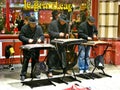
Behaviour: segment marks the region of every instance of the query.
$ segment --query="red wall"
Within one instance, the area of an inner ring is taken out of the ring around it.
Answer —
[[[92,15],[96,20],[95,25],[98,26],[98,0],[92,0]]]

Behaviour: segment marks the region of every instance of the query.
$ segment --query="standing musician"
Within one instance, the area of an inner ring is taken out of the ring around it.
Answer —
[[[61,14],[58,19],[54,20],[50,23],[48,27],[48,31],[50,38],[50,40],[52,40],[56,38],[56,39],[61,38],[67,38],[69,34],[68,33],[68,21],[67,23],[68,19],[67,21],[67,15],[63,14]],[[56,69],[54,68],[59,67],[59,65],[62,67],[63,71],[63,73],[67,73],[67,67],[66,56],[66,52],[65,48],[61,47],[63,46],[58,45],[58,51],[61,58],[59,59],[61,60],[58,60],[57,53],[56,51],[50,51],[49,56],[51,57],[47,58],[50,60],[47,60],[48,70],[48,77],[52,77],[52,73],[53,69]]]
[[[58,19],[60,13],[56,10],[55,9],[52,13],[52,20],[54,20]]]
[[[97,37],[98,32],[96,26],[94,25],[95,19],[93,16],[89,16],[86,21],[82,22],[79,27],[78,32],[78,38],[82,38],[88,40],[93,40],[94,38],[98,38]],[[80,52],[78,59],[78,64],[80,71],[79,73],[84,73],[84,72],[88,73],[89,71],[89,56],[90,46],[85,46],[79,45],[79,54]]]
[[[35,17],[30,17],[29,19],[29,23],[23,26],[18,37],[19,37],[19,40],[22,41],[23,45],[27,44],[31,44],[40,43],[44,41],[44,36],[41,26],[37,25],[36,26],[36,21],[37,21]],[[20,76],[22,77],[20,78],[23,82],[26,77],[27,71],[29,61],[30,57],[32,59],[32,63],[31,67],[32,65],[31,73],[31,77],[33,77],[32,74],[34,65],[38,62],[39,62],[39,49],[30,49],[32,50],[27,51],[29,50],[23,50],[23,59],[24,59],[23,61],[21,73]]]

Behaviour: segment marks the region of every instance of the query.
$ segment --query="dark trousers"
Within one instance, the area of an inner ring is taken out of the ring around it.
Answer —
[[[39,50],[37,49],[32,49],[30,50],[23,50],[23,61],[21,73],[20,75],[22,76],[26,76],[27,72],[27,70],[30,58],[31,58],[32,61],[31,68],[32,66],[31,71],[31,75],[35,64],[38,62],[39,62]]]
[[[54,69],[62,68],[63,69],[67,67],[66,55],[66,51],[64,47],[60,46],[58,46],[58,50],[57,51],[55,50],[50,50],[49,53],[47,63],[48,67],[48,71],[52,71]]]

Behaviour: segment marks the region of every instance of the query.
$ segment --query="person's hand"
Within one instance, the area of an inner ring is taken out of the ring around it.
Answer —
[[[60,33],[59,34],[60,37],[64,37],[64,33],[62,32]]]
[[[65,38],[69,38],[69,34],[66,34]]]
[[[93,34],[93,38],[97,38],[96,34]]]
[[[28,42],[31,43],[33,42],[33,39],[29,39]]]
[[[37,43],[41,43],[41,39],[39,39],[38,38]]]
[[[92,40],[92,38],[90,37],[86,38],[89,40]]]
[[[93,40],[98,40],[98,39],[96,34],[93,34]]]

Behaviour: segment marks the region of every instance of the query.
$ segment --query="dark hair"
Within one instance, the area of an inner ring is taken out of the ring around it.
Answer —
[[[59,20],[64,20],[62,21],[68,22],[67,15],[65,14],[61,14],[59,18]]]
[[[55,20],[57,15],[59,14],[57,10],[54,10],[52,13],[53,20]]]
[[[27,21],[30,19],[28,18],[30,17],[26,16],[25,15],[24,20],[28,20]]]

